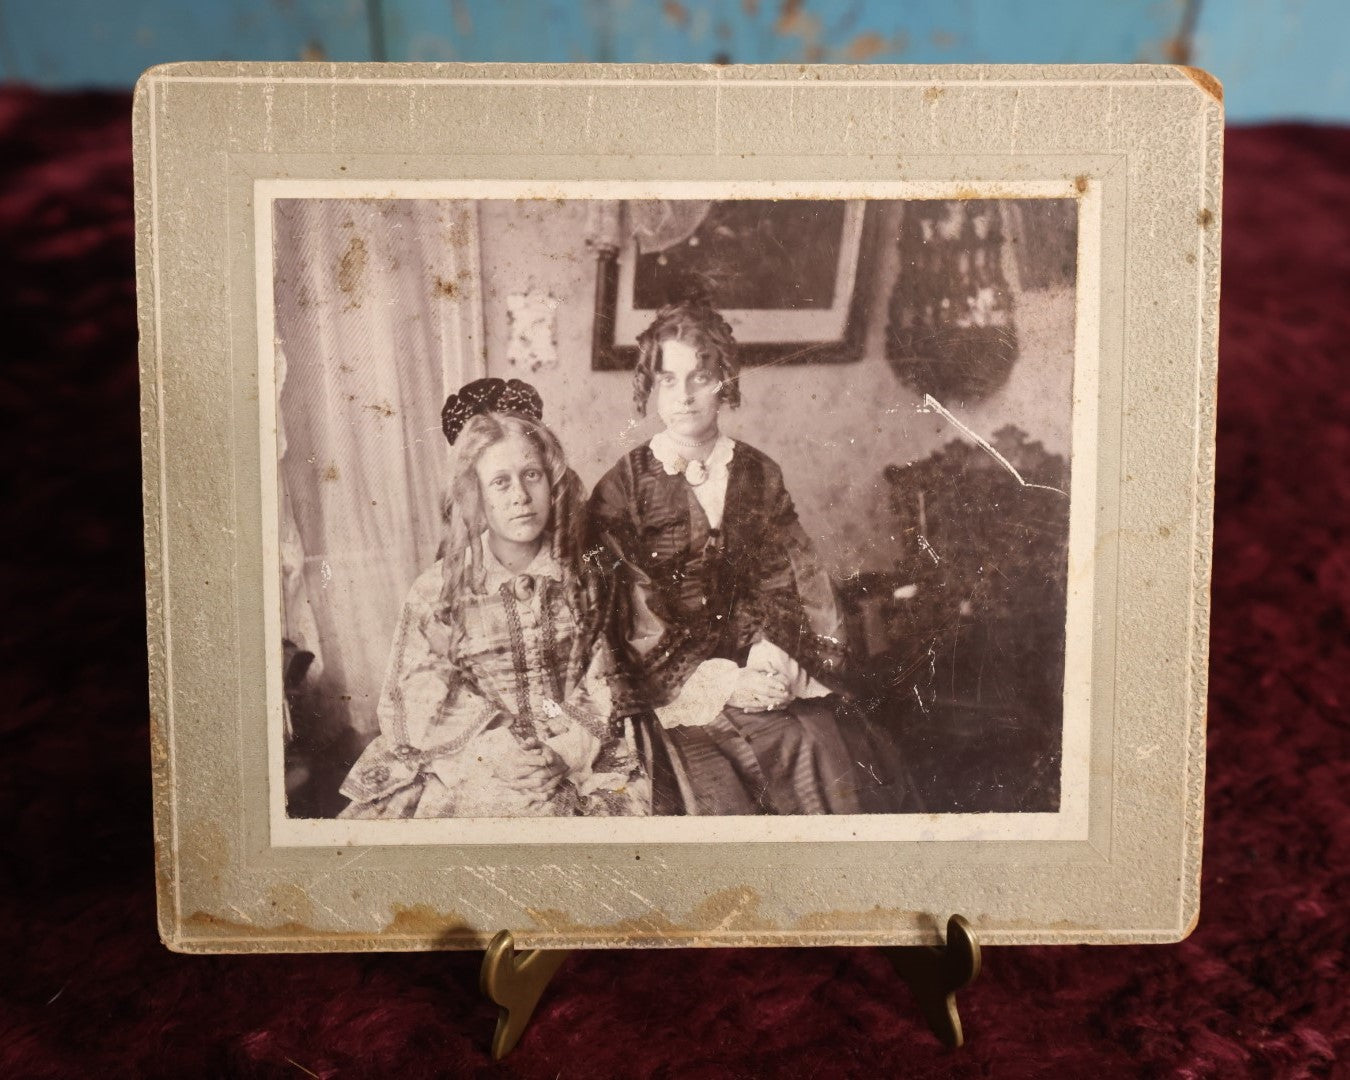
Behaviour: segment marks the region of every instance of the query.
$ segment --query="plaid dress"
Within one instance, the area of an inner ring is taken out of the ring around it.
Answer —
[[[340,791],[353,802],[341,815],[348,818],[647,814],[650,789],[629,726],[611,722],[606,682],[607,652],[602,643],[591,655],[566,595],[560,568],[545,546],[523,574],[511,574],[484,546],[485,581],[482,591],[462,590],[451,621],[441,619],[442,563],[433,564],[413,585],[400,619],[377,712],[380,730],[351,770]],[[548,760],[559,774],[545,782],[523,783],[511,779]]]

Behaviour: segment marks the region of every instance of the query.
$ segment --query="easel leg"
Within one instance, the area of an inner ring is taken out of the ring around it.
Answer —
[[[955,914],[948,920],[945,946],[937,947],[922,946],[886,948],[885,952],[898,973],[911,988],[932,1031],[947,1047],[960,1047],[964,1040],[955,994],[971,984],[979,976],[982,951],[971,927],[965,918]],[[522,954],[516,953],[511,933],[503,929],[493,939],[485,952],[480,978],[481,991],[501,1009],[491,1047],[492,1059],[501,1060],[516,1046],[550,980],[568,956],[569,950],[535,950]]]
[[[967,920],[958,914],[948,920],[945,947],[893,947],[885,950],[894,967],[913,992],[932,1031],[947,1047],[956,1048],[963,1044],[963,1032],[956,1002],[956,993],[972,983],[979,975],[981,964],[980,946]]]
[[[515,1047],[522,1035],[548,983],[569,954],[569,950],[535,950],[519,955],[515,950],[511,932],[502,929],[492,940],[485,952],[480,977],[481,992],[500,1007],[499,1016],[491,1047],[493,1060],[500,1060]]]

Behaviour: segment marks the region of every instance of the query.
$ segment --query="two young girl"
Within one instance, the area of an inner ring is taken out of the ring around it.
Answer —
[[[443,417],[457,460],[444,557],[415,583],[402,615],[379,708],[380,732],[342,785],[350,817],[614,814],[806,814],[890,810],[897,799],[863,717],[832,693],[845,656],[831,586],[799,522],[778,465],[761,452],[720,432],[720,411],[740,404],[735,343],[729,325],[706,304],[691,302],[665,307],[640,338],[634,398],[640,415],[654,405],[664,429],[621,459],[596,486],[587,512],[557,440],[542,424],[539,396],[527,383],[478,380],[450,399]]]

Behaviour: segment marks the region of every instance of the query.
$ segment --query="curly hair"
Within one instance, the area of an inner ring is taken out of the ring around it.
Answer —
[[[518,413],[488,412],[472,416],[464,424],[453,447],[449,491],[443,507],[445,534],[442,550],[444,581],[441,597],[442,621],[452,621],[457,598],[463,589],[481,593],[485,578],[481,535],[487,527],[476,466],[484,450],[514,435],[525,438],[539,451],[549,480],[550,500],[547,537],[551,552],[564,572],[570,600],[580,609],[584,542],[584,489],[574,471],[569,468],[559,440],[542,422]]]
[[[739,407],[741,400],[738,380],[740,369],[736,345],[730,324],[704,300],[687,300],[660,308],[653,322],[638,337],[638,357],[633,376],[634,400],[637,414],[645,416],[656,373],[660,369],[662,344],[671,340],[683,342],[696,350],[702,365],[716,371],[721,385],[717,396],[730,408]]]

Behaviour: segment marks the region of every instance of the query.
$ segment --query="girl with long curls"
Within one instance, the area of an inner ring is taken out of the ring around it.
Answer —
[[[650,788],[630,725],[610,722],[607,649],[598,628],[595,592],[581,565],[583,491],[554,434],[541,423],[542,403],[535,389],[517,380],[483,379],[469,384],[446,402],[443,426],[454,452],[443,556],[417,579],[403,608],[377,712],[381,731],[355,764],[340,791],[352,801],[342,815],[349,818],[484,817],[646,814],[650,809]]]
[[[796,814],[880,812],[898,809],[903,797],[892,744],[840,690],[846,653],[831,584],[797,516],[780,468],[767,454],[720,431],[719,411],[740,405],[736,344],[728,323],[705,302],[688,301],[663,308],[641,336],[634,382],[638,414],[654,404],[664,429],[623,457],[597,485],[591,497],[592,550],[611,575],[606,629],[617,660],[616,703],[620,714],[660,716],[660,740],[654,742],[651,775],[657,787],[657,813],[720,814]]]

